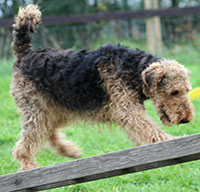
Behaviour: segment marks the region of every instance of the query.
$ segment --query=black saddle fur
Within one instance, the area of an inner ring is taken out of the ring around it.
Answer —
[[[111,68],[110,73],[114,73],[116,78],[122,78],[129,89],[139,92],[141,104],[146,98],[142,91],[142,87],[141,72],[145,69],[152,63],[160,59],[160,58],[144,52],[138,49],[136,50],[132,50],[119,44],[117,45],[107,44],[95,50],[91,51],[87,50],[75,51],[67,51],[50,48],[41,48],[37,50],[28,51],[20,60],[15,63],[15,67],[20,68],[26,77],[33,82],[36,88],[56,101],[72,110],[93,110],[103,106],[107,103],[109,97],[102,85],[104,80],[100,75],[99,68]]]

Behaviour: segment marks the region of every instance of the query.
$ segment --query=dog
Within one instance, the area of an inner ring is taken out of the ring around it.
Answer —
[[[102,123],[108,122],[117,124],[124,129],[132,142],[138,145],[144,145],[167,140],[174,139],[175,137],[166,133],[157,127],[145,111],[144,101],[152,99],[157,112],[165,126],[170,126],[176,124],[187,123],[191,121],[194,115],[193,106],[187,94],[191,88],[189,78],[190,74],[189,70],[174,60],[169,60],[158,57],[138,49],[134,50],[128,48],[121,45],[107,44],[95,50],[60,50],[52,48],[41,48],[34,50],[31,44],[30,32],[36,32],[41,21],[41,13],[37,5],[30,4],[25,8],[20,8],[13,27],[13,38],[12,47],[16,60],[13,66],[13,76],[11,86],[11,93],[13,97],[21,115],[22,130],[20,136],[20,140],[17,142],[13,152],[14,156],[19,162],[21,166],[21,170],[26,170],[38,167],[34,155],[46,140],[62,155],[75,158],[81,156],[81,150],[73,143],[64,139],[60,132],[60,128],[71,124],[80,120]]]

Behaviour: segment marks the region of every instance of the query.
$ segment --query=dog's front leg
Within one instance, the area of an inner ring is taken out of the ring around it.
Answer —
[[[176,138],[166,133],[157,127],[156,125],[146,113],[147,112],[143,109],[143,106],[138,104],[136,105],[128,105],[124,104],[120,106],[120,102],[117,105],[116,111],[113,115],[113,120],[117,123],[125,130],[129,137],[131,141],[136,143],[138,145],[142,145],[154,143],[172,139]]]
[[[127,132],[130,139],[130,140],[138,145],[142,145],[154,143],[172,139],[176,138],[172,136],[159,129],[156,125],[147,114],[145,110],[143,105],[138,102],[137,98],[137,94],[135,94],[131,91],[126,88],[120,81],[118,82],[114,81],[116,82],[110,82],[107,86],[107,90],[109,90],[110,98],[109,109],[110,107],[110,114],[111,118],[114,122],[118,124]]]

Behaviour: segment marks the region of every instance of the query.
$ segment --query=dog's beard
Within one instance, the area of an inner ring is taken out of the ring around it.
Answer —
[[[165,112],[164,107],[163,105],[162,108],[161,106],[159,111],[160,117],[160,119],[163,123],[165,126],[171,126],[172,124],[172,122],[168,114]]]
[[[171,121],[169,117],[164,110],[163,112],[162,110],[162,115],[160,117],[161,121],[162,119],[163,124],[167,126],[171,126],[172,125]]]

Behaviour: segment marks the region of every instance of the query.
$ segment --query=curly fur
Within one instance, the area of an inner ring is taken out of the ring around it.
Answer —
[[[142,91],[141,72],[150,64],[158,60],[160,58],[147,54],[140,50],[130,50],[120,45],[107,44],[97,50],[91,51],[86,50],[76,51],[62,51],[50,48],[39,49],[35,51],[33,50],[30,51],[18,62],[14,65],[19,68],[29,80],[33,82],[37,88],[49,97],[53,97],[56,101],[70,109],[77,110],[91,110],[104,106],[108,100],[108,95],[102,87],[103,80],[101,78],[99,72],[99,68],[105,68],[113,70],[117,73],[118,78],[122,78],[129,88],[139,92],[141,102],[143,102],[146,98]]]
[[[93,51],[87,50],[76,51],[71,49],[67,50],[59,50],[51,48],[41,48],[37,50],[33,50],[31,44],[30,32],[36,32],[38,26],[41,22],[41,13],[36,5],[28,5],[26,9],[20,8],[18,15],[15,19],[12,48],[17,59],[13,67],[13,78],[11,86],[11,92],[19,109],[22,121],[22,129],[20,139],[17,143],[13,151],[14,157],[21,163],[21,170],[31,169],[37,167],[34,157],[34,155],[45,141],[49,141],[50,145],[55,148],[62,155],[75,158],[81,156],[81,150],[73,143],[69,141],[65,141],[59,130],[62,126],[67,126],[80,120],[105,123],[112,122],[120,125],[127,133],[131,141],[139,145],[154,143],[175,138],[156,127],[155,123],[148,117],[143,102],[151,97],[156,108],[158,114],[165,125],[170,125],[184,123],[191,121],[193,117],[193,107],[187,94],[190,89],[189,74],[188,70],[177,62],[172,60],[168,60],[146,53],[140,49],[133,50],[121,45],[107,44]]]

